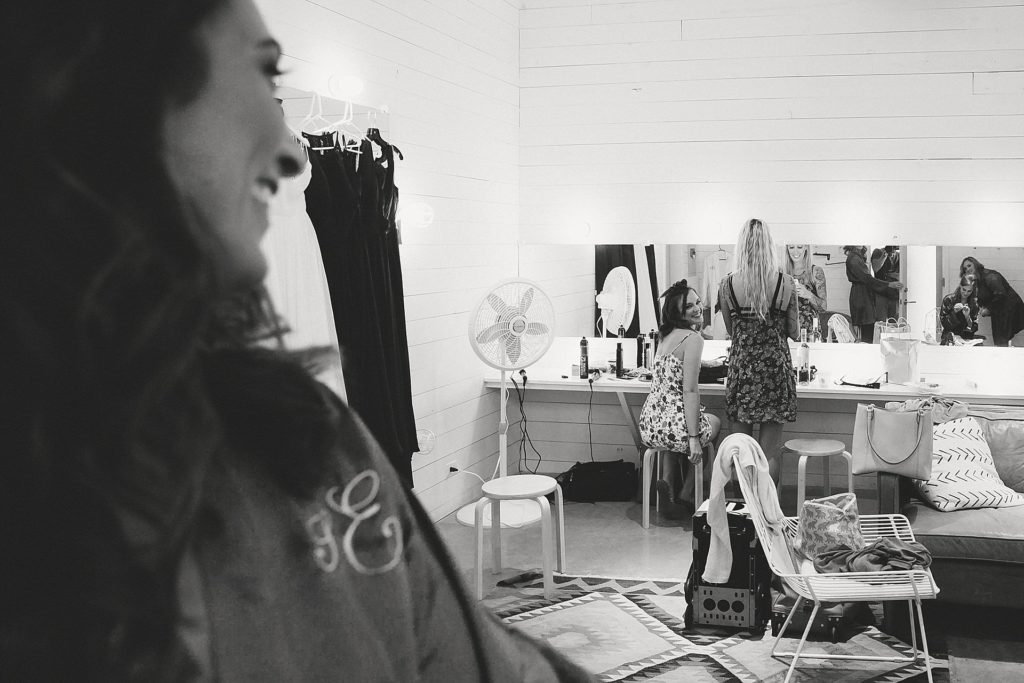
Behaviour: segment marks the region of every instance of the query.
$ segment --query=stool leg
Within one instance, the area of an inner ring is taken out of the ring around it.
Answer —
[[[481,498],[475,506],[476,547],[475,580],[476,596],[478,600],[483,598],[483,562],[484,546],[483,515],[485,506],[491,502],[486,498]]]
[[[491,505],[492,557],[492,573],[497,574],[501,572],[502,568],[501,551],[501,500],[492,500]]]
[[[542,557],[542,561],[544,592],[546,598],[552,598],[554,589],[552,570],[554,550],[554,540],[552,536],[552,523],[550,506],[545,496],[540,496],[536,499],[541,508]]]
[[[854,492],[854,488],[852,466],[852,457],[850,453],[846,451],[843,451],[842,456],[846,461],[847,467],[848,489],[851,493]]]
[[[704,495],[703,486],[703,460],[699,459],[697,462],[693,463],[695,493],[694,501],[695,511],[703,502]]]
[[[562,492],[560,486],[556,484],[555,492],[555,503],[558,522],[555,528],[557,545],[556,567],[559,572],[565,572],[565,540],[564,517],[564,510]]]
[[[823,495],[827,496],[831,495],[830,474],[830,458],[827,457],[819,459],[822,461],[823,473]]]
[[[650,508],[651,461],[655,451],[649,448],[645,452],[643,456],[641,477],[642,481],[642,525],[645,529],[649,528]]]
[[[807,456],[802,454],[799,458],[798,465],[797,515],[799,516],[805,496],[806,472]]]

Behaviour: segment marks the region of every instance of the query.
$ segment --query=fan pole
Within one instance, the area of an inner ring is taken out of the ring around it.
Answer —
[[[501,370],[501,374],[500,411],[499,434],[499,477],[506,477],[508,473],[507,452],[507,432],[508,426],[506,405],[508,396],[507,380],[505,370]]]

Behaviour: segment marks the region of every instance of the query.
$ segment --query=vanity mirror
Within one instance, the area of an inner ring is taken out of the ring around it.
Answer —
[[[626,336],[657,328],[655,308],[661,306],[657,296],[674,282],[684,277],[698,291],[707,308],[707,332],[714,338],[725,338],[721,315],[714,315],[713,308],[717,298],[717,283],[731,270],[734,243],[719,244],[590,245],[521,244],[518,248],[518,271],[520,276],[537,281],[554,300],[558,317],[557,334],[564,336],[595,336],[599,313],[595,300],[609,271],[616,266],[625,266],[633,275],[636,294],[635,316]],[[786,254],[791,253],[796,264],[795,271],[806,285],[806,300],[819,310],[849,315],[851,286],[846,274],[846,256],[842,245],[793,245],[791,250],[780,244],[780,259],[786,264]],[[905,282],[909,251],[903,246],[880,247],[873,262],[878,275]],[[934,297],[930,285],[923,289],[929,304]],[[876,248],[868,247],[869,260]],[[907,299],[914,300],[913,292],[908,292]],[[885,254],[885,262],[876,257]]]
[[[926,324],[928,332],[933,330],[936,338],[941,339],[945,330],[948,342],[951,333],[983,346],[1004,345],[1006,341],[1014,346],[1024,346],[1024,333],[1016,330],[1024,324],[1024,304],[1019,303],[1019,297],[1024,291],[1024,247],[935,246],[936,289],[929,303],[933,309]],[[972,259],[989,272],[982,278],[987,281],[974,291],[966,283],[961,295],[961,267],[966,259]],[[988,290],[994,285],[1001,286],[1005,291],[1003,302],[990,303]],[[948,294],[949,298],[944,316],[943,300]],[[957,312],[953,310],[957,302],[963,304]]]

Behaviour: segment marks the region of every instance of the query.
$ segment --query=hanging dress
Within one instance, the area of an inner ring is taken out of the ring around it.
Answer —
[[[298,177],[282,180],[279,190],[270,205],[270,226],[262,244],[269,265],[265,284],[278,314],[282,316],[289,330],[284,337],[286,347],[293,350],[314,347],[330,347],[334,349],[335,360],[317,376],[341,397],[345,397],[344,381],[337,350],[339,346],[325,271],[317,236],[306,208],[305,192],[313,176],[313,167],[309,164]]]
[[[687,339],[686,335],[670,352],[655,357],[651,389],[642,408],[639,419],[639,429],[641,440],[648,448],[663,449],[681,453],[689,453],[689,436],[685,419],[684,392],[684,362],[674,355],[675,349]],[[711,439],[712,425],[701,404],[699,433],[701,446],[707,446]]]
[[[727,313],[732,319],[732,332],[726,388],[726,414],[730,420],[751,424],[767,422],[781,423],[795,421],[797,408],[796,382],[787,336],[787,309],[792,298],[784,300],[783,273],[779,274],[769,309],[763,321],[750,307],[740,307],[733,286],[733,275],[727,276],[723,282],[730,309]]]

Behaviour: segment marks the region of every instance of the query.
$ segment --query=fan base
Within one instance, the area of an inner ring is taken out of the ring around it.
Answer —
[[[500,500],[501,510],[501,528],[519,528],[536,523],[541,519],[541,512],[539,504],[533,500]],[[457,521],[466,526],[475,527],[475,508],[478,501],[474,501],[458,510],[456,517]],[[491,529],[491,505],[484,508],[482,526],[487,529]]]

